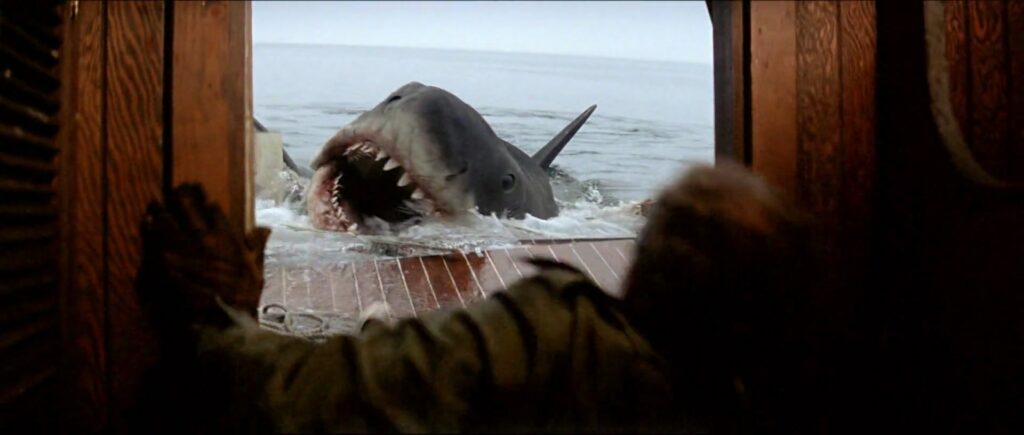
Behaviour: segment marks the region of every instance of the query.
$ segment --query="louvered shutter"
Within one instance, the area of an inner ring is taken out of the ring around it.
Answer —
[[[58,109],[60,29],[62,21],[58,2],[36,0],[28,1],[0,0],[0,428],[17,428],[50,431],[56,427],[56,373],[59,360],[58,273],[58,233],[56,176],[58,149],[56,143]]]

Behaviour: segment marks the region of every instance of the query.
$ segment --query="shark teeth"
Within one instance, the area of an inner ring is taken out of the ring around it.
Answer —
[[[382,149],[378,149],[377,154],[375,158],[375,162],[380,160],[388,157],[388,154]]]
[[[412,180],[408,173],[404,173],[397,182],[397,186],[402,187],[409,185],[412,181]]]
[[[416,200],[422,199],[425,197],[425,193],[422,189],[417,187],[410,197],[413,199],[418,199]]]
[[[391,158],[385,163],[384,168],[383,166],[384,171],[389,171],[395,168],[400,167],[400,165],[395,159]]]

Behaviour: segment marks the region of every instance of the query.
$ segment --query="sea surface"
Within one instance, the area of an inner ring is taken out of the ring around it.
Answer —
[[[479,240],[464,234],[454,234],[463,242],[481,248],[522,238],[524,230],[539,237],[630,236],[643,224],[632,208],[638,201],[655,196],[659,188],[689,166],[713,161],[713,98],[712,65],[704,64],[539,54],[326,45],[253,44],[254,114],[267,128],[281,132],[288,152],[299,165],[307,165],[328,138],[358,115],[376,105],[392,91],[411,81],[442,87],[477,109],[500,136],[531,155],[588,106],[597,104],[597,110],[555,161],[555,192],[564,212],[552,220],[503,221],[481,216],[475,222],[463,222]],[[327,238],[344,245],[347,236],[325,235],[312,230],[299,208],[258,200],[256,220],[275,229],[270,260],[315,249]],[[431,241],[452,240],[451,222],[424,226],[393,237]]]

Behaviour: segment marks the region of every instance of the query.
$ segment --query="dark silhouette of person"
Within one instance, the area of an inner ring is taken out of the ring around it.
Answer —
[[[205,411],[190,415],[217,430],[308,432],[336,431],[349,432],[687,432],[692,433],[785,432],[794,427],[787,411],[802,398],[800,363],[807,356],[802,317],[810,262],[806,218],[761,179],[739,166],[727,165],[691,169],[663,191],[650,208],[621,301],[606,294],[580,272],[564,264],[538,261],[539,273],[464,309],[437,311],[395,323],[369,322],[359,334],[335,336],[321,344],[260,329],[250,314],[262,283],[262,250],[269,231],[259,230],[247,235],[229,226],[218,208],[209,204],[198,186],[183,186],[169,195],[165,205],[153,204],[144,224],[145,252],[139,292],[166,344],[164,353],[190,369],[191,396]]]

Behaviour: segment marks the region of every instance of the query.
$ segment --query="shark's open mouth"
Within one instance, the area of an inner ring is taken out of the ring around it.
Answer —
[[[429,216],[452,218],[472,212],[515,218],[535,217],[545,219],[558,215],[547,172],[552,161],[597,107],[591,106],[531,156],[500,138],[475,109],[445,90],[412,81],[389,95],[386,99],[345,126],[328,140],[311,164],[315,172],[306,196],[311,223],[322,230],[353,231],[365,226],[373,232],[398,229]]]
[[[392,224],[417,221],[421,217],[444,214],[444,207],[437,207],[435,197],[419,184],[415,173],[402,164],[403,158],[386,150],[395,148],[364,138],[343,145],[331,158],[317,169],[311,188],[315,190],[309,198],[309,212],[314,225],[320,228],[343,231],[357,230],[361,224],[385,222]]]

